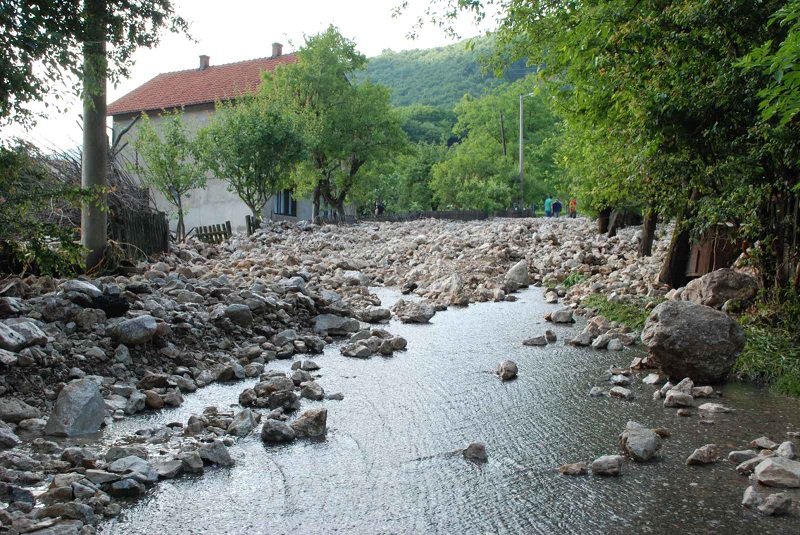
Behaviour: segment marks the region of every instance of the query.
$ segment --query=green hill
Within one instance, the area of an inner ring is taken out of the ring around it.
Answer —
[[[509,66],[503,79],[499,80],[491,73],[483,73],[481,59],[487,57],[491,52],[492,41],[489,36],[474,41],[474,46],[470,48],[465,41],[444,47],[428,49],[420,49],[397,52],[386,50],[378,56],[370,59],[364,76],[370,78],[372,82],[387,86],[392,89],[392,103],[397,106],[406,106],[418,104],[440,107],[451,109],[466,94],[477,96],[481,95],[485,89],[493,87],[505,81],[513,81],[535,71],[535,67],[527,67],[523,61],[516,62]]]

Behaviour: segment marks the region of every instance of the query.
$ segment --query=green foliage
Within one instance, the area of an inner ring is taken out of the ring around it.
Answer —
[[[650,312],[646,307],[647,303],[652,301],[657,304],[660,300],[647,299],[635,304],[627,303],[610,303],[604,295],[596,294],[587,297],[581,304],[586,308],[595,309],[599,315],[603,316],[610,321],[615,321],[625,325],[637,331],[641,331]]]
[[[392,105],[401,106],[424,105],[449,109],[465,95],[476,97],[504,82],[512,82],[536,71],[535,67],[527,67],[524,60],[511,63],[499,79],[483,67],[486,58],[492,54],[494,42],[493,37],[483,37],[438,48],[397,52],[387,50],[377,57],[371,58],[364,71],[358,76],[389,87],[392,91]]]
[[[407,139],[400,125],[399,117],[389,104],[389,92],[385,87],[368,82],[358,83],[353,74],[363,68],[367,59],[356,50],[356,44],[343,37],[335,27],[331,26],[324,32],[308,38],[298,54],[298,62],[265,74],[263,93],[277,107],[295,117],[303,126],[308,145],[309,158],[296,170],[295,179],[301,193],[313,193],[316,207],[321,199],[334,208],[339,215],[344,215],[344,204],[353,189],[369,178],[366,172],[370,165],[407,149]]]
[[[96,209],[104,209],[96,204],[99,196],[81,193],[79,188],[66,186],[55,179],[44,157],[32,146],[19,142],[12,146],[0,146],[0,252],[10,254],[16,266],[8,266],[22,271],[33,270],[41,274],[67,276],[74,273],[81,265],[85,250],[75,241],[77,229],[61,226],[47,221],[39,216],[50,203],[70,203],[77,206],[82,198],[95,204]]]
[[[290,185],[290,177],[294,167],[306,157],[305,145],[302,129],[296,118],[283,112],[263,97],[246,97],[233,102],[217,103],[216,112],[210,124],[198,133],[199,160],[204,167],[212,171],[216,177],[228,183],[228,189],[236,193],[251,210],[253,217],[260,220],[262,210],[272,195]]]
[[[444,143],[451,144],[456,140],[452,130],[456,123],[456,115],[454,111],[439,107],[416,104],[397,109],[402,128],[412,143]]]
[[[80,92],[83,75],[83,42],[88,32],[89,19],[83,11],[86,3],[72,0],[4,0],[0,9],[0,48],[4,51],[0,59],[0,121],[13,115],[16,122],[28,122],[33,118],[28,106],[31,102],[43,100],[48,94],[57,100],[63,96],[57,91],[64,80],[64,71],[72,73],[76,82],[75,91]],[[105,0],[105,38],[110,45],[107,59],[110,64],[109,76],[113,82],[127,76],[133,52],[140,47],[152,48],[158,44],[161,32],[165,29],[175,32],[184,32],[187,28],[186,22],[174,13],[173,3],[169,0]],[[47,105],[53,104],[53,99],[48,99]],[[98,88],[82,88],[90,91]]]
[[[135,147],[142,160],[144,165],[137,168],[138,175],[147,184],[163,194],[168,201],[176,207],[178,221],[177,234],[180,241],[185,235],[183,198],[188,197],[190,190],[204,187],[206,182],[204,171],[196,158],[198,152],[193,139],[188,134],[182,112],[176,111],[163,113],[160,130],[155,127],[147,114],[142,113],[142,123],[137,132]]]
[[[800,301],[794,293],[782,302],[775,300],[765,302],[755,307],[740,318],[740,322],[745,329],[747,338],[746,345],[733,370],[741,377],[770,385],[779,393],[800,397],[800,336],[796,327],[800,317]]]
[[[536,87],[536,78],[531,76],[510,84],[505,84],[478,98],[465,96],[455,108],[458,119],[453,132],[462,139],[449,150],[448,158],[434,166],[431,187],[437,200],[444,206],[462,209],[506,209],[519,202],[519,95],[529,95]],[[551,141],[558,135],[559,127],[542,94],[537,93],[524,101],[524,122],[525,166],[524,203],[527,207],[541,200],[553,187],[555,166],[553,158],[554,146]]]
[[[583,281],[586,277],[585,275],[576,271],[572,271],[567,277],[567,278],[560,284],[566,288],[569,288]]]
[[[762,69],[769,77],[769,83],[757,94],[763,99],[759,105],[764,119],[768,121],[777,115],[781,125],[785,125],[794,119],[800,111],[800,0],[790,0],[781,9],[777,10],[770,20],[770,25],[788,29],[782,42],[773,38],[751,52],[740,64],[748,69]]]

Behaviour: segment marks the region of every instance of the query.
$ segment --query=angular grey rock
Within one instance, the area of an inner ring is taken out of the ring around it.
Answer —
[[[668,301],[660,304],[655,308],[647,319],[641,337],[642,341],[648,348],[651,359],[668,375],[680,377],[689,377],[696,381],[705,382],[718,382],[723,380],[731,370],[745,344],[745,333],[741,326],[727,314],[702,305],[681,301]]]
[[[526,260],[521,260],[510,268],[505,277],[505,284],[509,292],[513,292],[521,288],[527,287],[529,284],[528,269],[528,264]]]
[[[590,388],[589,396],[592,397],[600,397],[604,395],[604,391],[599,387],[595,387]]]
[[[177,477],[183,470],[181,461],[177,459],[173,459],[169,460],[158,460],[151,463],[161,479],[171,479]]]
[[[483,462],[488,460],[488,456],[486,450],[486,444],[479,442],[468,444],[468,446],[462,452],[463,456],[469,460]]]
[[[7,422],[17,423],[23,420],[41,417],[41,412],[36,408],[16,398],[0,398],[0,420]]]
[[[776,453],[779,456],[789,459],[794,459],[796,455],[796,450],[794,444],[790,441],[785,441],[777,448]]]
[[[24,339],[23,347],[27,347],[35,345],[45,345],[48,340],[47,334],[40,329],[33,321],[27,318],[12,318],[5,321],[6,326],[15,331]],[[0,334],[0,347],[2,347],[2,334]]]
[[[21,441],[17,435],[9,428],[4,427],[0,427],[0,449],[10,449],[15,447],[21,443]]]
[[[756,448],[763,449],[774,450],[778,448],[779,444],[766,437],[767,436],[763,436],[758,438],[751,441],[750,445]]]
[[[628,422],[625,429],[620,436],[620,445],[625,453],[635,461],[640,462],[645,462],[653,458],[656,452],[661,448],[662,444],[661,437],[651,430],[646,428],[635,422]]]
[[[289,442],[295,439],[296,437],[295,433],[289,425],[282,421],[273,419],[266,419],[263,424],[261,432],[261,438],[264,443],[276,443]]]
[[[78,436],[96,433],[101,429],[105,416],[105,404],[97,384],[89,379],[85,378],[68,383],[61,391],[44,429],[45,434],[60,436]]]
[[[234,416],[233,420],[229,425],[227,430],[228,434],[242,438],[250,434],[257,424],[257,419],[255,413],[249,408],[239,412]]]
[[[688,465],[696,465],[709,464],[717,461],[718,457],[718,447],[714,444],[708,444],[697,449],[687,458],[686,463]]]
[[[377,323],[390,320],[391,318],[391,312],[389,309],[378,307],[372,307],[360,310],[356,313],[356,317],[360,320],[367,323]]]
[[[435,315],[435,309],[431,306],[425,303],[418,301],[407,301],[403,299],[399,299],[391,309],[395,313],[402,323],[418,323],[422,324],[429,323],[430,319]]]
[[[661,377],[659,374],[655,373],[650,373],[641,381],[645,384],[651,385],[655,385],[660,382],[661,382]]]
[[[142,482],[139,481],[134,478],[126,478],[113,482],[110,486],[108,493],[116,497],[135,497],[144,494],[146,490]]]
[[[510,360],[506,360],[499,363],[496,372],[497,375],[504,381],[510,380],[516,378],[518,374],[518,368],[515,362]]]
[[[13,352],[18,352],[26,346],[26,341],[25,337],[13,329],[0,322],[0,349],[4,349]]]
[[[729,300],[736,300],[744,303],[754,298],[758,290],[758,282],[751,277],[728,268],[722,268],[706,274],[699,278],[689,282],[680,295],[681,300],[695,303],[718,309]]]
[[[574,323],[574,317],[573,319],[574,312],[572,308],[565,307],[560,309],[556,310],[551,313],[550,318],[553,323],[562,324]]]
[[[800,488],[800,462],[778,456],[766,458],[756,466],[754,473],[759,483],[768,486],[790,488]]]
[[[338,336],[342,336],[348,333],[359,331],[359,321],[352,318],[347,318],[331,314],[316,315],[314,329],[316,333],[325,335]]]
[[[619,386],[615,386],[610,389],[609,394],[612,398],[613,397],[626,400],[632,400],[633,396],[632,392],[628,389]]]
[[[541,347],[549,345],[545,336],[537,336],[532,338],[527,339],[522,342],[523,345],[528,346]]]
[[[792,499],[787,494],[781,493],[773,494],[764,499],[762,504],[758,507],[758,511],[762,514],[769,516],[778,516],[787,514],[791,511]]]
[[[631,379],[624,375],[619,374],[610,376],[610,382],[615,385],[620,386],[626,386],[631,384]]]
[[[757,452],[753,450],[742,450],[738,451],[731,451],[728,455],[728,460],[733,463],[737,465],[754,458],[758,456]]]
[[[559,467],[559,471],[561,475],[570,476],[578,476],[587,474],[587,462],[577,462],[579,463],[567,464],[563,465]]]
[[[114,328],[111,333],[112,337],[120,343],[130,346],[145,344],[154,338],[158,330],[158,324],[155,318],[149,315],[144,315],[133,319],[123,321]]]
[[[297,437],[316,437],[325,435],[327,430],[327,409],[320,408],[318,409],[312,409],[305,412],[290,424],[290,426]]]
[[[125,413],[131,415],[141,411],[145,409],[147,400],[147,397],[144,393],[137,390],[132,393],[128,399],[125,409]]]
[[[197,450],[180,452],[177,459],[181,461],[182,470],[189,473],[204,473],[204,463]]]
[[[108,471],[113,473],[122,474],[123,477],[128,477],[144,483],[152,483],[156,482],[158,478],[158,474],[149,462],[136,456],[131,455],[117,460],[112,463],[108,466]]]
[[[209,463],[221,466],[233,466],[234,462],[230,455],[227,448],[221,440],[214,440],[213,442],[205,443],[200,446],[198,451],[201,459]]]
[[[763,498],[753,486],[749,486],[745,491],[743,496],[742,505],[748,508],[757,508],[763,502]]]
[[[687,407],[693,406],[693,397],[689,394],[684,393],[676,390],[670,390],[666,395],[663,406],[668,408]]]
[[[620,455],[605,455],[607,456],[602,456],[593,461],[591,465],[592,474],[600,476],[616,476],[620,475],[624,457]]]
[[[614,338],[608,341],[607,350],[612,351],[622,351],[624,347],[622,341],[616,338]]]
[[[224,315],[237,325],[245,327],[251,325],[253,322],[253,316],[252,312],[248,306],[243,304],[232,304],[227,306],[224,312]]]
[[[301,388],[300,393],[301,397],[313,400],[323,400],[325,396],[324,390],[317,382],[312,380],[313,381],[309,381],[301,383]]]

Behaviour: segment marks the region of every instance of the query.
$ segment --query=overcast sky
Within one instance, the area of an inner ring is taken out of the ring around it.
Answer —
[[[109,89],[108,102],[112,102],[162,72],[196,68],[200,54],[208,54],[212,65],[239,61],[271,55],[271,44],[276,41],[284,44],[284,53],[294,51],[302,45],[304,35],[312,35],[323,30],[333,22],[344,36],[353,39],[361,52],[372,58],[385,49],[402,50],[443,46],[452,43],[441,30],[429,24],[422,29],[417,40],[406,39],[417,18],[430,3],[424,0],[408,0],[409,7],[400,18],[392,18],[392,11],[402,0],[191,0],[175,0],[176,11],[190,22],[190,31],[196,42],[179,35],[166,35],[157,49],[137,51],[130,78]],[[69,112],[39,122],[33,130],[26,132],[14,126],[5,127],[1,137],[20,135],[41,145],[52,145],[65,149],[80,144],[81,132],[77,123],[81,108],[75,98]],[[456,25],[461,38],[473,37],[485,29],[476,27],[467,16]]]

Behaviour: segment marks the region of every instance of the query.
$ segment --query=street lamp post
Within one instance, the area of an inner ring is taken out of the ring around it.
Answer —
[[[524,109],[523,102],[524,98],[535,95],[533,92],[525,95],[520,94],[519,107],[520,111],[519,124],[519,170],[520,192],[520,209],[524,209],[524,119],[523,121],[524,113]]]

